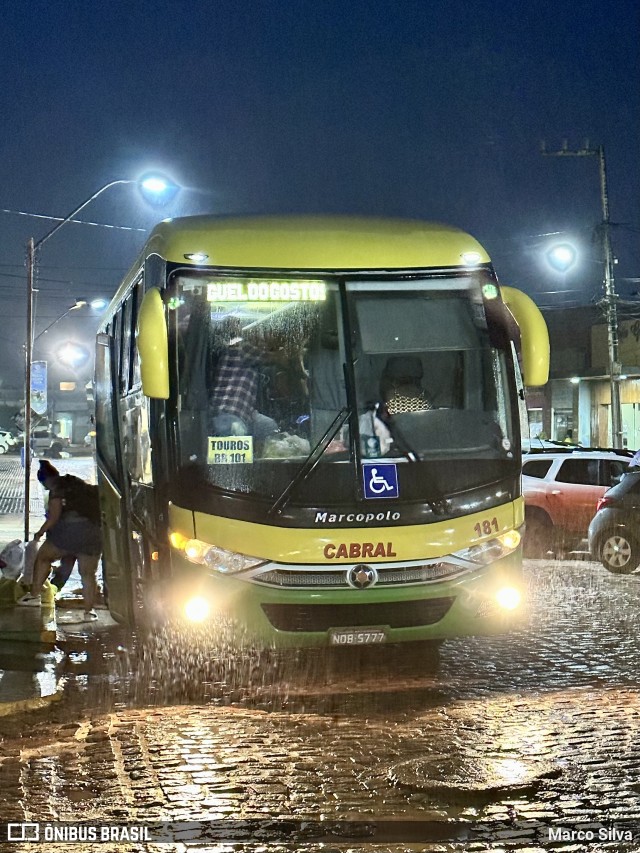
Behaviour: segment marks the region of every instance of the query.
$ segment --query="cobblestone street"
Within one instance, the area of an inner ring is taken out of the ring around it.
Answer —
[[[595,563],[530,561],[525,565],[530,592],[529,624],[508,636],[447,642],[435,663],[424,659],[425,649],[377,649],[355,657],[307,656],[283,671],[263,660],[233,667],[225,656],[208,670],[189,674],[187,665],[176,666],[113,647],[92,669],[81,655],[66,664],[69,677],[65,697],[46,711],[2,721],[0,786],[6,821],[89,821],[98,824],[135,824],[146,821],[179,822],[172,843],[120,842],[116,850],[288,850],[282,820],[297,849],[374,849],[371,843],[354,840],[341,823],[323,848],[313,834],[337,821],[374,821],[375,849],[494,850],[640,850],[640,700],[637,677],[640,578],[611,576]],[[217,835],[221,819],[240,823],[224,845]],[[428,833],[452,820],[448,836]],[[58,843],[55,850],[78,849],[78,845]],[[586,834],[567,840],[563,830]],[[22,843],[19,850],[44,848]],[[214,822],[193,828],[193,821]]]

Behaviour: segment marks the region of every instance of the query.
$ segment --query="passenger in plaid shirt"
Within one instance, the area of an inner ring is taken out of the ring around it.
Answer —
[[[216,435],[252,435],[258,441],[262,441],[272,434],[278,431],[277,423],[271,418],[258,412],[255,407],[258,392],[259,370],[265,359],[267,353],[248,343],[243,341],[226,347],[219,359],[215,385],[210,403],[213,420],[213,429]]]

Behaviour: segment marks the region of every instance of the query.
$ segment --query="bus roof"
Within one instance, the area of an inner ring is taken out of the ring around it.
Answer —
[[[171,262],[210,266],[269,269],[355,270],[469,267],[490,262],[488,254],[474,238],[460,230],[446,225],[415,220],[333,216],[289,216],[233,217],[204,215],[165,220],[156,226],[145,247],[145,256],[155,253]],[[184,256],[200,252],[208,257],[203,261],[190,260]],[[472,263],[466,253],[477,253]]]

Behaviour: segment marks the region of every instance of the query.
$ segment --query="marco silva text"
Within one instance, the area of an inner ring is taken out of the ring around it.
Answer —
[[[585,842],[604,841],[612,842],[613,841],[634,841],[637,833],[627,828],[624,829],[617,826],[603,826],[596,828],[574,828],[558,826],[548,828],[548,840],[553,841],[572,842],[581,841]]]

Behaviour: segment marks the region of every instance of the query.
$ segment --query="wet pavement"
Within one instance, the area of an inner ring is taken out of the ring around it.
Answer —
[[[530,560],[525,565],[530,604],[528,623],[508,636],[447,641],[437,653],[423,646],[309,653],[277,659],[264,655],[203,654],[196,645],[179,659],[170,634],[143,642],[109,626],[41,657],[37,676],[65,680],[61,697],[45,709],[0,718],[0,792],[7,821],[70,826],[82,819],[89,827],[146,827],[155,841],[119,841],[117,851],[346,850],[640,850],[640,692],[638,688],[640,576],[615,577],[593,562]],[[78,844],[58,842],[55,850],[79,850]],[[20,850],[45,848],[21,843]]]
[[[590,561],[524,561],[530,611],[521,628],[506,636],[448,641],[439,650],[423,645],[292,653],[279,657],[210,649],[192,637],[178,643],[170,631],[139,639],[114,623],[103,608],[97,623],[82,623],[75,596],[54,609],[0,610],[0,838],[0,851],[183,851],[390,850],[640,851],[640,692],[638,688],[640,576],[614,576]],[[0,493],[20,476],[13,459],[0,458]],[[0,518],[2,539],[21,538],[21,516]],[[92,460],[62,460],[59,467],[90,477]],[[38,485],[34,486],[33,524],[42,519]],[[98,844],[100,833],[113,831],[112,844]]]
[[[7,517],[16,516],[19,538],[22,538],[24,530],[22,519],[24,508],[24,469],[21,464],[19,454],[0,455],[0,530],[7,525],[13,525],[13,519]],[[95,464],[93,458],[87,455],[79,455],[50,461],[63,474],[73,474],[95,483]],[[36,456],[32,461],[30,472],[30,514],[35,520],[35,525],[41,523],[44,513],[43,491],[36,478],[39,460]],[[32,526],[33,533],[38,527]]]
[[[96,636],[113,629],[115,625],[104,606],[97,607],[98,621],[90,626],[82,622],[81,582],[76,566],[62,593],[62,598],[55,607],[49,598],[43,608],[9,607],[4,595],[0,607],[0,716],[45,706],[48,701],[56,701],[62,694],[62,683],[58,663],[61,650],[93,642]],[[18,454],[0,455],[0,547],[15,539],[22,540],[24,535],[24,472]],[[30,500],[30,530],[33,535],[44,519],[44,492],[37,480],[38,460],[34,458],[31,469]],[[71,473],[95,483],[95,465],[91,456],[77,455],[53,461],[62,474]],[[28,661],[32,661],[30,674]]]

